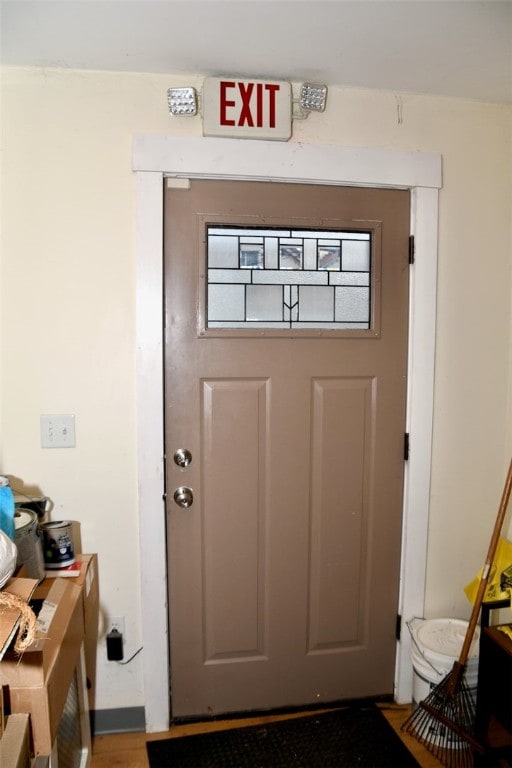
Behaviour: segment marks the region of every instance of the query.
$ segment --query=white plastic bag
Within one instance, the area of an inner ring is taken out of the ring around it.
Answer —
[[[13,573],[16,567],[17,555],[17,548],[14,542],[0,529],[0,587],[1,589]]]

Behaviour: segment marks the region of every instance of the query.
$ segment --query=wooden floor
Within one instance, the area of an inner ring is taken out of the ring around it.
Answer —
[[[264,716],[239,720],[234,719],[205,723],[194,723],[176,726],[172,726],[169,732],[155,734],[133,733],[97,736],[93,740],[93,754],[91,768],[108,768],[117,766],[124,768],[149,768],[146,750],[146,741],[164,738],[170,738],[236,727],[243,725],[258,725],[274,720],[300,716],[305,713],[296,713],[292,715]],[[400,728],[410,712],[410,706],[404,706],[389,704],[382,704],[381,708],[390,723],[410,750],[422,768],[440,768],[441,764],[413,738],[401,732]]]

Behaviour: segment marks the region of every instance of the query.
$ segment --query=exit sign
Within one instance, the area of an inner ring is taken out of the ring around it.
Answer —
[[[291,134],[292,108],[291,87],[290,83],[281,81],[251,80],[226,77],[222,78],[206,78],[203,84],[202,102],[203,120],[203,135],[208,136],[234,137],[256,139],[290,140]]]

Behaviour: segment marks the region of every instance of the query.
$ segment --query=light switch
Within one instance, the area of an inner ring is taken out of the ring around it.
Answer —
[[[75,415],[41,415],[40,419],[41,429],[41,448],[72,448],[76,446],[75,435]]]

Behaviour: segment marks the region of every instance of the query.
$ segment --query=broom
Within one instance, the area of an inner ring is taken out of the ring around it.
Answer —
[[[415,738],[442,763],[450,768],[473,768],[473,751],[483,752],[483,747],[476,740],[474,734],[475,702],[472,693],[463,680],[465,667],[478,620],[507,507],[512,487],[512,460],[511,460],[496,520],[480,582],[459,658],[455,661],[452,669],[418,706],[400,728]]]

